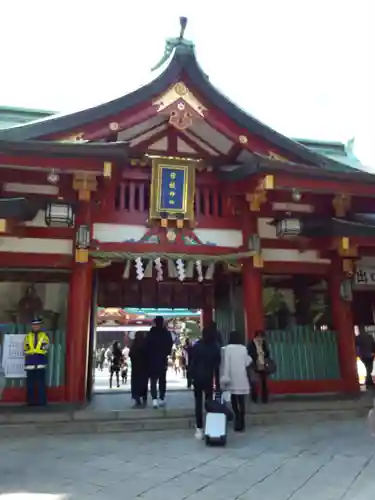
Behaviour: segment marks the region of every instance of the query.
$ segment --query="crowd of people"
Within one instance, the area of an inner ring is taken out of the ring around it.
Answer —
[[[193,388],[195,405],[196,435],[199,439],[203,437],[204,405],[213,399],[215,393],[225,392],[230,395],[230,401],[234,416],[234,430],[242,433],[245,429],[246,401],[249,395],[255,404],[259,399],[264,403],[268,403],[268,391],[267,380],[272,362],[268,346],[263,332],[258,332],[250,343],[245,347],[244,337],[240,332],[231,331],[227,345],[223,346],[222,336],[213,322],[202,330],[201,338],[193,343],[187,338],[182,346],[176,347],[173,342],[171,333],[165,325],[163,317],[159,316],[154,319],[154,324],[148,332],[140,331],[136,332],[131,347],[121,350],[118,342],[114,342],[111,349],[100,351],[97,361],[98,368],[102,370],[106,360],[109,360],[110,388],[115,375],[118,388],[121,380],[126,383],[128,375],[129,359],[131,364],[131,393],[135,408],[143,408],[147,406],[148,391],[150,387],[153,408],[164,407],[167,385],[167,377],[168,363],[176,372],[180,371],[186,376],[188,388]]]

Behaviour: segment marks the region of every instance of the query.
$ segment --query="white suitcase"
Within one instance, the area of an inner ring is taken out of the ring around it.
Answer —
[[[206,445],[218,445],[225,446],[227,438],[227,417],[225,413],[219,413],[209,412],[206,414],[205,429],[204,434]],[[223,401],[222,395],[216,395],[215,399]]]

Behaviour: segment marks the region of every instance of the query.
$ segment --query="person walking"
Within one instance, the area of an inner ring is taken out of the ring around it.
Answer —
[[[191,354],[188,369],[188,378],[192,381],[194,389],[195,412],[196,428],[195,437],[202,440],[204,435],[203,426],[203,398],[207,403],[213,399],[213,383],[218,389],[219,383],[218,379],[221,359],[221,349],[219,345],[214,330],[205,327],[202,332],[202,336],[200,340],[195,343],[191,350]]]
[[[119,346],[119,342],[115,341],[113,344],[112,349],[110,363],[110,372],[109,387],[112,388],[113,375],[115,374],[116,376],[117,387],[120,388],[120,372],[122,365],[123,361],[123,357],[122,352]]]
[[[223,342],[223,338],[222,333],[218,330],[217,325],[215,321],[211,321],[207,328],[209,329],[211,333],[215,338],[220,347],[223,347],[224,343]]]
[[[48,362],[48,351],[50,342],[48,335],[40,328],[43,322],[41,318],[37,318],[31,322],[31,331],[25,336],[24,343],[24,368],[26,372],[26,384],[27,404],[30,406],[45,406],[47,403],[46,373]]]
[[[251,370],[259,378],[260,386],[261,399],[264,404],[268,403],[269,394],[267,381],[268,375],[266,363],[270,360],[270,352],[265,337],[264,331],[257,331],[253,340],[247,346],[248,353],[252,361]],[[258,393],[257,382],[254,380],[251,384],[251,398],[254,403],[257,403],[258,399]]]
[[[185,343],[183,350],[184,358],[185,375],[187,379],[187,388],[190,389],[192,385],[191,379],[189,375],[189,366],[191,359],[193,346],[189,338],[186,338]]]
[[[245,429],[245,416],[246,406],[245,397],[250,393],[250,387],[247,370],[251,363],[251,359],[244,344],[243,337],[238,331],[231,331],[229,338],[229,342],[227,346],[223,348],[222,372],[221,383],[231,394],[231,403],[234,415],[234,430],[242,433]]]
[[[131,361],[131,390],[132,398],[134,401],[134,408],[141,408],[147,406],[147,397],[148,381],[146,361],[146,355],[145,336],[143,331],[137,331],[129,353],[129,357]]]
[[[105,358],[106,351],[104,347],[102,347],[99,352],[99,370],[102,371],[103,371],[104,366]]]
[[[164,319],[161,315],[154,318],[154,326],[151,328],[146,337],[146,356],[149,373],[151,394],[153,407],[156,409],[160,406],[165,406],[166,384],[166,377],[168,365],[168,357],[171,354],[173,343],[171,332],[164,326]]]
[[[365,331],[362,326],[359,333],[355,339],[357,354],[360,359],[365,367],[366,373],[365,384],[367,388],[374,386],[374,382],[372,376],[374,365],[375,346],[375,342],[374,338],[370,333]]]

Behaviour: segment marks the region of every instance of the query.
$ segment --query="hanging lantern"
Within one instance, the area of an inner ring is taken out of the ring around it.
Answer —
[[[288,218],[277,221],[276,228],[277,237],[283,238],[284,237],[290,237],[297,236],[301,234],[301,221],[296,218]]]
[[[84,249],[89,248],[91,242],[91,238],[90,229],[89,225],[84,224],[78,226],[76,234],[76,244],[77,248]]]
[[[52,203],[47,205],[45,212],[45,221],[47,226],[52,227],[72,227],[74,224],[74,217],[72,205],[66,204]]]

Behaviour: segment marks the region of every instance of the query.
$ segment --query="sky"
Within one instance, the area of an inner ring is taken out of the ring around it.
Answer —
[[[105,0],[0,0],[0,105],[16,106],[70,112],[96,105],[123,95],[152,79],[151,69],[162,57],[166,37],[176,37],[179,32],[179,16],[187,16],[189,20],[185,36],[195,43],[198,61],[214,85],[245,110],[275,129],[289,137],[344,141],[356,137],[355,152],[367,169],[375,172],[374,126],[375,122],[375,68],[374,64],[375,38],[370,29],[370,18],[375,19],[375,0],[237,0],[223,3],[212,0],[190,0],[184,4],[170,0]]]

